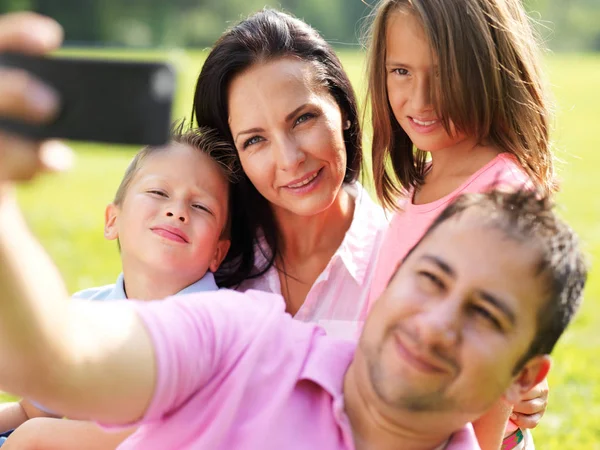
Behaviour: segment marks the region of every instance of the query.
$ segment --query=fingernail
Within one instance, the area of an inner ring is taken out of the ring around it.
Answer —
[[[40,159],[42,163],[47,170],[59,172],[67,170],[73,166],[74,160],[74,155],[71,149],[59,141],[48,141],[43,144],[40,150]]]
[[[54,113],[57,109],[59,105],[59,97],[55,90],[39,83],[32,83],[27,93],[29,105],[39,113],[45,116]]]

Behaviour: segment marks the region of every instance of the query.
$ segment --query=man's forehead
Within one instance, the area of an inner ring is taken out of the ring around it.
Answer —
[[[443,258],[444,254],[452,253],[456,261],[468,261],[473,258],[478,264],[498,264],[498,257],[503,257],[509,258],[513,255],[519,254],[519,261],[532,268],[537,265],[540,255],[539,248],[534,240],[518,239],[500,225],[498,220],[493,220],[490,216],[490,212],[483,209],[474,207],[461,212],[439,224],[417,247],[415,253],[420,254],[432,252]]]

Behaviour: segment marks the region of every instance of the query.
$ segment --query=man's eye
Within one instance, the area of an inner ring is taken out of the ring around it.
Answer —
[[[472,308],[475,313],[491,324],[497,329],[502,330],[502,326],[500,322],[492,312],[485,308],[477,305],[473,305]]]
[[[429,284],[433,285],[434,286],[439,289],[443,289],[445,287],[443,281],[434,274],[430,272],[426,271],[419,271],[419,276]]]

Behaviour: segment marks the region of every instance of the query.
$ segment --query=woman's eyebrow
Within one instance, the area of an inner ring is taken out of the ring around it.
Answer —
[[[295,114],[296,116],[298,112],[307,106],[307,103],[304,103],[295,109],[285,117],[285,122],[289,121],[294,118]]]
[[[264,129],[259,127],[254,127],[256,128],[252,128],[245,130],[241,131],[236,134],[235,141],[237,141],[240,136],[245,134],[249,134],[261,132],[264,132]]]

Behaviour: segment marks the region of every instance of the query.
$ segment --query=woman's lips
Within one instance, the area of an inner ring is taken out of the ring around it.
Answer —
[[[289,192],[296,194],[304,194],[310,192],[317,187],[323,171],[323,168],[319,169],[319,170],[312,172],[285,185],[282,187]]]

